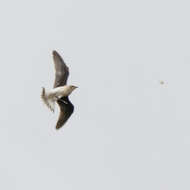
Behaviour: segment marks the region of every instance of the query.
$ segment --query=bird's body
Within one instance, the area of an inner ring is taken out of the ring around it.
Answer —
[[[66,97],[69,96],[74,89],[78,87],[76,87],[71,85],[66,85],[59,87],[51,89],[52,90],[46,90],[44,87],[42,91],[41,97],[44,102],[48,107],[49,109],[50,107],[50,110],[54,112],[55,102],[62,98],[62,97]],[[62,101],[65,103],[67,102]]]
[[[56,99],[56,100],[66,96],[69,96],[73,90],[72,86],[66,85],[65,86],[54,88],[48,91],[47,90],[46,96],[51,99]]]
[[[55,72],[55,77],[54,88],[50,90],[46,90],[45,88],[42,88],[41,98],[51,111],[55,112],[54,111],[55,103],[56,101],[60,108],[60,113],[59,118],[57,122],[56,129],[58,129],[63,126],[68,119],[70,117],[74,110],[74,106],[73,105],[70,101],[68,97],[72,92],[72,91],[78,87],[71,85],[67,85],[67,81],[69,74],[69,69],[59,54],[55,51],[53,51],[53,56],[56,73]]]

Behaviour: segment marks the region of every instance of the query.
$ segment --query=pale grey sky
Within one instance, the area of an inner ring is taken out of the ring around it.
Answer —
[[[153,1],[145,0],[125,1],[119,0],[115,1],[101,0],[92,1],[82,0],[51,0],[41,1],[37,0],[27,1],[21,0],[13,1],[1,1],[0,2],[0,51],[1,70],[0,68],[1,102],[0,137],[0,189],[7,190],[45,190],[106,190],[127,190],[190,190],[190,51],[190,19],[189,1],[181,0],[175,1],[167,0]],[[54,69],[51,52],[55,48],[63,57],[70,68],[69,83],[80,87],[71,95],[71,100],[75,106],[75,112],[67,123],[65,129],[55,130],[55,126],[58,115],[58,108],[54,115],[44,106],[40,98],[41,87],[51,88],[54,81]],[[159,84],[161,80],[165,81],[164,85]]]

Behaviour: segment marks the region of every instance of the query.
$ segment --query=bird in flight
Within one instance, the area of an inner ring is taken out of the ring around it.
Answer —
[[[62,127],[66,122],[74,111],[74,107],[72,103],[70,101],[68,96],[72,93],[72,91],[79,87],[71,85],[67,85],[67,81],[69,74],[69,69],[62,58],[58,53],[58,52],[54,50],[52,53],[55,67],[55,80],[53,89],[50,90],[46,90],[43,86],[42,90],[41,97],[43,101],[52,112],[54,112],[55,107],[55,103],[56,101],[60,108],[60,112],[58,120],[56,125],[56,129],[58,129]]]

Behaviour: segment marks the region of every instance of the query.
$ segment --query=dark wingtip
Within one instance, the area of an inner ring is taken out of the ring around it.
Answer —
[[[60,122],[60,120],[58,120],[56,126],[56,130],[58,130],[63,126]]]
[[[63,122],[59,120],[58,119],[56,126],[56,130],[58,130],[63,127],[67,120]]]
[[[56,130],[58,130],[63,126],[58,125],[56,125]]]
[[[62,61],[63,62],[64,62],[60,54],[55,50],[53,50],[52,53],[54,59],[58,59]]]
[[[55,50],[52,51],[53,56],[57,55],[59,53]]]

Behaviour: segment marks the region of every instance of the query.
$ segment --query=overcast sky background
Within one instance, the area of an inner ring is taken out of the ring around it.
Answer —
[[[29,1],[19,0],[15,1],[4,0],[0,2],[0,59],[1,64],[0,75],[1,94],[0,143],[0,189],[7,190],[44,190],[71,190],[116,190],[171,190],[190,190],[190,44],[190,20],[189,1],[181,0],[161,0],[157,1],[143,0],[118,1],[98,0],[94,1],[80,0],[51,0],[41,1],[37,0]],[[54,67],[51,53],[53,49],[57,50],[63,57],[70,68],[70,74],[69,83],[80,87],[69,97],[75,106],[75,112],[67,123],[64,129],[55,130],[55,126],[58,116],[58,107],[54,115],[47,109],[40,99],[41,87],[52,88],[54,80]],[[162,79],[165,85],[159,84]]]

